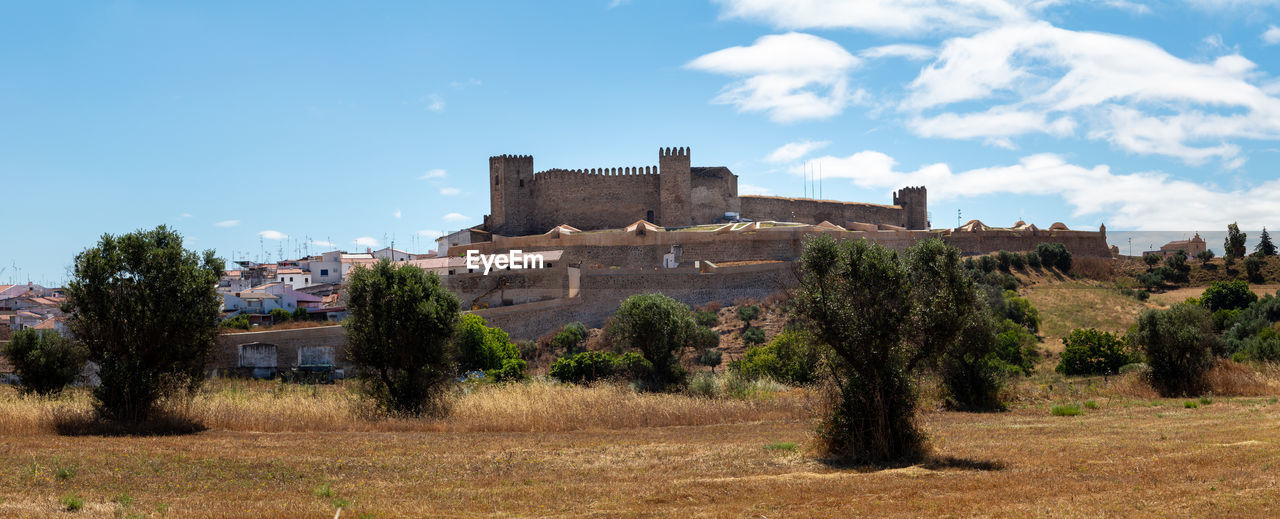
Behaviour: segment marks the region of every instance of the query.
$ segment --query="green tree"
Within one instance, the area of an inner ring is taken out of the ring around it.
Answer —
[[[1089,329],[1074,329],[1063,339],[1064,349],[1056,368],[1057,372],[1066,375],[1094,375],[1117,374],[1122,366],[1137,361],[1127,352],[1125,337],[1091,328]]]
[[[1273,256],[1277,255],[1277,247],[1272,241],[1265,227],[1263,227],[1260,237],[1260,241],[1255,248],[1255,253],[1256,253],[1262,256]]]
[[[826,234],[806,238],[801,260],[801,287],[797,303],[798,312],[811,326],[817,342],[831,351],[830,373],[835,391],[830,408],[819,429],[828,454],[843,460],[858,463],[877,463],[920,458],[925,452],[925,436],[915,422],[917,394],[907,366],[910,359],[917,357],[919,347],[907,340],[911,333],[913,308],[909,275],[896,253],[880,245],[863,240],[837,241]]]
[[[309,313],[307,308],[299,307],[292,312],[291,319],[295,321],[309,321]]]
[[[511,342],[508,333],[499,328],[487,326],[486,321],[479,315],[469,313],[461,316],[456,336],[456,342],[459,354],[458,365],[460,373],[501,369],[506,359],[520,359],[518,347]]]
[[[1141,315],[1133,334],[1134,342],[1144,350],[1151,369],[1151,382],[1160,394],[1167,397],[1190,396],[1201,394],[1206,388],[1205,376],[1214,363],[1213,352],[1220,347],[1210,312],[1202,306],[1193,304],[1178,304],[1167,310],[1148,310]]]
[[[1143,260],[1146,265],[1150,268],[1156,266],[1160,261],[1160,255],[1153,253],[1148,253],[1143,255]]]
[[[996,354],[996,326],[992,314],[986,311],[972,311],[967,313],[968,318],[954,344],[942,357],[940,368],[945,390],[947,406],[954,409],[968,411],[1002,410],[1005,406],[998,397],[1007,371]]]
[[[456,346],[452,341],[459,318],[459,300],[442,286],[437,275],[411,265],[394,265],[384,258],[371,268],[360,267],[353,270],[349,278],[347,307],[349,316],[344,323],[347,332],[349,357],[362,376],[367,393],[386,411],[402,415],[443,415],[447,410],[444,395],[455,371]]]
[[[552,340],[552,345],[554,349],[562,351],[566,353],[577,353],[581,344],[587,339],[588,335],[587,327],[582,322],[573,322],[564,326],[555,335]]]
[[[739,319],[744,322],[744,330],[750,328],[750,323],[760,315],[761,311],[760,307],[757,305],[742,305],[737,308],[736,313]]]
[[[1058,269],[1061,273],[1066,273],[1070,271],[1073,262],[1071,252],[1061,243],[1041,243],[1037,245],[1036,251],[1040,257],[1044,265]]]
[[[765,345],[748,348],[742,357],[730,364],[730,370],[747,379],[767,378],[779,382],[796,385],[807,385],[817,381],[822,354],[811,335],[801,330],[788,329],[776,336],[774,340]]]
[[[1206,265],[1215,257],[1215,253],[1211,249],[1206,249],[1206,250],[1199,252],[1196,257],[1202,262],[1202,265]]]
[[[1165,266],[1169,268],[1172,274],[1168,279],[1173,282],[1178,283],[1184,283],[1189,282],[1189,274],[1191,268],[1187,261],[1187,252],[1180,250],[1175,253],[1165,258]]]
[[[719,366],[722,362],[723,356],[721,350],[711,348],[701,350],[698,356],[698,364],[712,368],[712,372],[715,373],[715,367]]]
[[[1228,225],[1228,233],[1224,241],[1224,246],[1225,252],[1224,259],[1227,265],[1230,265],[1237,259],[1243,258],[1245,254],[1246,233],[1241,233],[1236,222]]]
[[[160,398],[195,390],[205,378],[205,367],[215,345],[222,300],[215,287],[225,264],[209,249],[200,254],[184,249],[181,235],[165,226],[150,231],[141,230],[119,236],[103,235],[97,245],[76,255],[72,280],[66,287],[68,319],[67,324],[74,338],[87,348],[90,360],[98,364],[100,384],[94,391],[99,413],[109,419],[135,423],[147,420]]]
[[[75,381],[82,371],[88,357],[88,352],[84,346],[59,334],[53,332],[25,329],[14,333],[7,344],[0,352],[9,360],[20,380],[22,391],[45,396],[58,393]]]
[[[689,346],[696,326],[688,306],[659,293],[632,295],[624,301],[616,313],[612,328],[623,346],[636,349],[653,368],[648,381],[648,388],[654,390],[665,390],[683,383],[686,375],[679,363],[679,353]]]
[[[1251,290],[1246,282],[1242,280],[1233,280],[1231,281],[1218,281],[1211,284],[1203,293],[1200,300],[1201,304],[1211,312],[1222,310],[1231,310],[1245,308],[1257,300],[1258,296]]]
[[[744,344],[751,345],[755,345],[764,343],[767,340],[763,329],[752,327],[742,332],[742,337]]]
[[[277,324],[287,322],[292,318],[293,314],[289,311],[282,308],[274,308],[269,313],[269,315],[273,324]]]
[[[1264,265],[1263,257],[1258,255],[1253,255],[1245,258],[1244,264],[1248,281],[1259,284],[1266,282],[1261,272]]]

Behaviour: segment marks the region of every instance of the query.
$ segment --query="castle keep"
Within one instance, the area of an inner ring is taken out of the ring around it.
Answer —
[[[715,223],[731,213],[753,220],[770,220],[816,224],[827,221],[841,226],[917,230],[928,229],[926,192],[924,187],[905,188],[894,194],[893,205],[886,205],[762,196],[737,196],[737,175],[724,166],[692,167],[689,148],[660,148],[657,165],[582,169],[550,169],[535,173],[532,155],[503,155],[490,157],[491,214],[485,217],[484,228],[496,235],[517,236],[544,233],[558,225],[566,225],[583,230],[618,229],[642,219],[668,229]]]

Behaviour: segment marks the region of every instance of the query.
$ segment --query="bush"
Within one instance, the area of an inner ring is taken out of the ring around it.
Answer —
[[[978,258],[979,266],[982,271],[988,273],[994,272],[997,267],[997,260],[993,257],[989,255],[985,255]]]
[[[1056,405],[1051,408],[1051,414],[1054,416],[1079,416],[1083,413],[1079,406],[1072,404],[1066,404],[1064,405]]]
[[[88,357],[88,351],[83,345],[52,331],[42,332],[30,329],[26,329],[13,333],[9,342],[0,352],[9,360],[20,380],[22,391],[44,396],[58,393],[75,381],[82,371]]]
[[[698,364],[712,368],[712,372],[714,373],[714,368],[720,365],[723,360],[723,355],[721,351],[717,349],[710,348],[701,350],[697,358]]]
[[[577,353],[581,345],[588,337],[588,331],[585,325],[580,322],[572,322],[562,327],[555,335],[552,340],[552,345],[554,349],[568,353]]]
[[[1025,260],[1028,265],[1037,269],[1042,267],[1042,263],[1041,256],[1035,251],[1030,251],[1025,253]]]
[[[694,311],[695,320],[699,326],[708,327],[713,327],[719,324],[718,313],[706,310]]]
[[[1001,271],[1008,272],[1011,270],[1013,254],[1009,251],[1001,250],[996,253],[997,266]]]
[[[1163,287],[1165,279],[1161,272],[1155,271],[1141,273],[1135,277],[1140,285],[1149,290],[1155,290]]]
[[[1251,290],[1246,282],[1241,280],[1219,281],[1213,283],[1206,289],[1201,297],[1201,304],[1211,311],[1242,309],[1257,301],[1257,295]]]
[[[997,313],[998,317],[1006,318],[1024,327],[1033,333],[1039,331],[1040,318],[1037,310],[1027,298],[1019,297],[1013,290],[1006,290],[1003,295],[1004,303],[1002,312]]]
[[[999,398],[1005,372],[995,353],[995,325],[989,311],[981,309],[971,314],[971,319],[962,330],[955,342],[942,357],[940,373],[942,377],[947,406],[953,409],[968,411],[1001,410],[1005,408]]]
[[[1086,375],[1117,374],[1122,366],[1136,361],[1132,355],[1127,352],[1125,340],[1122,336],[1090,328],[1092,329],[1074,329],[1063,341],[1065,349],[1060,356],[1060,361],[1055,370],[1063,375]]]
[[[499,328],[487,326],[486,322],[481,316],[474,314],[464,314],[459,322],[455,340],[459,355],[458,372],[485,371],[502,369],[506,360],[520,358],[519,348],[511,342],[507,333]]]
[[[1157,265],[1160,261],[1160,255],[1153,253],[1144,254],[1142,258],[1144,262],[1149,268]]]
[[[89,359],[98,365],[100,383],[94,390],[98,412],[105,418],[138,424],[147,420],[160,398],[190,394],[205,380],[207,363],[215,347],[222,299],[215,289],[225,265],[210,249],[200,254],[184,249],[181,236],[162,225],[151,231],[138,231],[120,236],[104,235],[96,246],[76,255],[72,280],[67,286],[68,327],[76,340],[87,347]]]
[[[1195,256],[1204,264],[1208,264],[1215,256],[1215,254],[1211,249],[1207,249],[1200,252]]]
[[[1208,310],[1198,305],[1178,304],[1167,310],[1148,310],[1141,315],[1134,333],[1134,343],[1143,348],[1151,369],[1151,382],[1160,394],[1167,397],[1200,394],[1205,388],[1205,376],[1213,364],[1213,352],[1218,346],[1218,337],[1214,334],[1212,318]]]
[[[703,351],[718,348],[720,344],[720,334],[713,329],[696,325],[693,329],[689,345],[696,351]]]
[[[269,312],[269,316],[273,324],[277,324],[290,321],[293,315],[291,312],[282,308],[274,308]]]
[[[307,309],[302,307],[298,307],[292,312],[291,316],[292,320],[297,321],[308,321],[310,315]]]
[[[760,315],[761,311],[760,307],[757,305],[744,305],[737,308],[736,313],[737,317],[748,327],[750,327],[750,323]]]
[[[806,385],[816,382],[821,356],[812,336],[801,331],[788,329],[784,331],[766,345],[752,347],[746,350],[743,356],[730,364],[730,372],[750,380],[765,378],[792,385]]]
[[[1214,329],[1219,332],[1223,332],[1232,327],[1242,313],[1244,309],[1220,309],[1213,312],[1211,317],[1214,325]]]
[[[694,338],[696,325],[687,306],[660,293],[632,295],[624,300],[616,313],[613,326],[619,339],[623,345],[637,350],[652,367],[645,389],[664,390],[683,384],[686,374],[678,362],[680,352],[689,347]]]
[[[610,352],[590,351],[576,354],[566,355],[555,360],[550,369],[549,375],[558,380],[569,383],[585,384],[613,377],[616,372],[615,366],[618,360],[618,355]]]
[[[452,341],[457,329],[460,301],[441,285],[438,275],[408,264],[394,265],[384,258],[371,268],[358,267],[352,270],[348,282],[348,310],[350,315],[343,323],[347,333],[349,358],[360,374],[367,392],[383,410],[400,415],[443,415],[446,411],[445,390],[452,383],[458,346]]]
[[[1261,274],[1261,272],[1264,262],[1262,258],[1256,255],[1252,255],[1244,259],[1244,264],[1246,271],[1248,280],[1251,282],[1260,284],[1265,282],[1265,280]]]
[[[1041,243],[1037,245],[1036,251],[1045,266],[1053,267],[1063,273],[1069,272],[1072,265],[1072,256],[1069,250],[1062,243]]]
[[[1005,319],[1000,325],[995,336],[995,343],[994,360],[998,361],[997,365],[1009,375],[1029,375],[1033,372],[1035,360],[1037,353],[1035,347],[1037,339],[1021,325],[1009,319]]]
[[[242,314],[223,321],[220,325],[223,328],[247,330],[251,329],[251,324],[247,316]]]
[[[1185,283],[1189,281],[1189,273],[1191,268],[1187,261],[1187,255],[1184,251],[1179,250],[1174,254],[1165,258],[1165,265],[1168,269],[1166,279],[1176,283]]]
[[[1026,259],[1024,255],[1019,253],[1011,253],[1011,265],[1014,269],[1021,270],[1025,270],[1027,264]]]
[[[748,345],[764,344],[766,338],[763,329],[752,327],[744,331],[742,335],[743,342]]]
[[[513,381],[525,380],[526,361],[519,358],[508,358],[503,360],[501,367],[497,369],[492,369],[485,372],[487,378],[496,382]]]

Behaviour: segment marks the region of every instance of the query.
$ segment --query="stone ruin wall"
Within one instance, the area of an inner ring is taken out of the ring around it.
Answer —
[[[818,224],[825,221],[844,227],[850,222],[892,225],[907,228],[907,214],[902,207],[886,205],[766,196],[740,196],[741,216],[758,221],[773,221]]]
[[[556,226],[566,224],[585,230],[619,228],[646,218],[649,211],[653,212],[655,220],[660,211],[659,182],[656,166],[619,168],[598,168],[583,170],[549,170],[535,174],[532,187],[532,210],[527,228],[531,233],[544,233]]]

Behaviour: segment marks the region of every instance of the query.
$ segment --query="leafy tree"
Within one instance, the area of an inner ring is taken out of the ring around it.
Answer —
[[[993,356],[1000,368],[1008,374],[1030,375],[1033,371],[1036,356],[1035,345],[1037,341],[1036,337],[1023,326],[1009,319],[1004,319],[998,326],[995,341],[995,349]]]
[[[1178,304],[1167,310],[1148,310],[1141,315],[1133,335],[1135,344],[1143,348],[1151,369],[1151,382],[1160,394],[1167,397],[1199,395],[1206,388],[1205,376],[1214,363],[1213,351],[1219,347],[1218,337],[1214,332],[1212,318],[1209,311],[1202,306],[1191,304]]]
[[[1228,233],[1224,241],[1224,245],[1225,253],[1224,258],[1227,265],[1230,265],[1237,259],[1243,258],[1245,254],[1246,233],[1241,233],[1236,222],[1228,225]]]
[[[1228,310],[1245,308],[1258,299],[1257,295],[1251,290],[1246,282],[1242,280],[1234,280],[1232,281],[1219,281],[1212,283],[1203,293],[1199,302],[1210,311],[1215,312],[1221,310]]]
[[[574,353],[578,352],[581,345],[588,337],[588,331],[585,325],[580,322],[573,322],[564,326],[557,332],[552,340],[552,345],[555,349],[569,353]]]
[[[246,315],[241,314],[224,321],[219,325],[224,328],[247,330],[251,329],[251,325]]]
[[[88,352],[84,346],[57,333],[25,329],[14,333],[11,337],[9,343],[0,351],[11,363],[20,380],[23,391],[44,396],[59,393],[68,385],[74,382],[82,371],[87,360]]]
[[[515,381],[525,380],[526,377],[525,372],[527,365],[526,361],[520,358],[507,358],[503,360],[500,368],[488,370],[485,373],[487,378],[496,382]]]
[[[309,321],[309,314],[307,308],[302,307],[298,307],[293,311],[291,316],[292,320],[297,321]]]
[[[459,371],[463,373],[474,371],[485,371],[501,369],[506,359],[520,359],[518,347],[511,342],[508,333],[499,328],[487,326],[486,322],[481,316],[469,313],[461,317],[455,339],[459,354]]]
[[[702,349],[697,360],[700,365],[711,367],[713,374],[716,367],[722,363],[723,357],[722,353],[720,350],[712,348]]]
[[[999,270],[1006,272],[1010,272],[1013,261],[1013,254],[1008,251],[1002,250],[997,252],[996,257],[997,263]]]
[[[718,348],[720,344],[720,334],[713,329],[701,326],[697,326],[693,329],[690,341],[690,346],[699,352],[708,350]]]
[[[638,350],[645,360],[653,366],[647,388],[657,390],[664,390],[683,383],[686,375],[678,362],[680,352],[690,345],[696,324],[687,306],[659,293],[632,295],[624,301],[616,313],[612,329],[623,345]]]
[[[1040,257],[1044,265],[1055,268],[1061,272],[1066,273],[1070,271],[1072,264],[1072,256],[1069,250],[1061,243],[1041,243],[1037,245],[1036,251]]]
[[[1003,293],[1004,303],[996,313],[997,317],[1009,319],[1025,328],[1031,332],[1037,332],[1041,320],[1037,310],[1027,298],[1019,297],[1015,291],[1006,289]]]
[[[1160,261],[1160,255],[1153,253],[1148,253],[1143,255],[1143,261],[1147,264],[1149,268],[1157,265]]]
[[[1262,256],[1273,256],[1277,255],[1277,247],[1272,241],[1265,227],[1263,227],[1260,237],[1260,241],[1255,247],[1255,253],[1256,253]]]
[[[797,311],[812,327],[817,342],[832,352],[829,365],[835,391],[830,411],[823,419],[819,429],[828,454],[844,460],[859,463],[877,463],[918,458],[925,453],[924,435],[915,422],[917,395],[908,368],[909,359],[917,357],[920,347],[907,340],[912,330],[913,305],[909,275],[896,253],[880,245],[862,240],[837,241],[826,234],[806,238],[801,260],[802,276]]]
[[[1041,268],[1042,264],[1042,260],[1038,252],[1034,251],[1030,251],[1025,253],[1025,260],[1028,265],[1032,267],[1037,269]]]
[[[1004,406],[999,397],[1005,373],[1004,365],[994,353],[996,331],[994,321],[990,312],[978,310],[967,313],[968,319],[954,344],[942,358],[940,368],[946,395],[946,404],[953,409],[969,411],[1002,410]]]
[[[1262,256],[1255,255],[1245,258],[1244,263],[1248,280],[1251,282],[1260,284],[1266,282],[1261,273],[1264,263]]]
[[[1072,330],[1068,336],[1063,339],[1064,347],[1056,372],[1066,375],[1090,375],[1117,374],[1121,367],[1136,360],[1127,352],[1125,337],[1091,328]]]
[[[459,300],[442,286],[437,275],[411,265],[396,265],[383,258],[371,268],[358,267],[351,272],[348,289],[348,318],[344,323],[348,338],[348,355],[361,374],[367,391],[384,410],[399,415],[443,415],[447,410],[443,396],[453,377],[457,347],[452,341],[459,319]]]
[[[105,418],[136,423],[148,419],[158,399],[196,389],[205,377],[205,366],[215,346],[222,300],[215,287],[225,264],[209,249],[200,254],[184,249],[181,236],[164,225],[150,231],[141,230],[119,236],[103,235],[97,245],[76,255],[72,280],[66,287],[68,319],[67,325],[75,339],[86,346],[90,360],[98,364],[100,384],[94,391],[99,413]]]
[[[755,327],[751,327],[744,331],[742,335],[743,342],[748,345],[755,345],[764,343],[766,339],[765,333],[762,329]]]
[[[996,259],[990,255],[984,255],[979,258],[978,262],[979,266],[983,272],[990,273],[995,271],[998,265]]]
[[[289,311],[282,308],[274,308],[269,312],[269,316],[273,324],[277,324],[287,322],[292,318],[293,314]]]
[[[1187,261],[1187,252],[1179,250],[1176,253],[1165,258],[1165,266],[1169,268],[1173,275],[1167,279],[1177,283],[1184,283],[1189,282],[1189,273],[1191,268]]]
[[[730,364],[730,370],[747,379],[767,378],[779,382],[796,385],[806,385],[817,381],[819,367],[821,360],[821,353],[812,336],[801,330],[789,329],[782,332],[766,345],[748,348],[742,357]]]
[[[1215,253],[1211,249],[1206,249],[1206,250],[1199,252],[1196,257],[1203,263],[1201,264],[1207,264],[1215,257]]]

